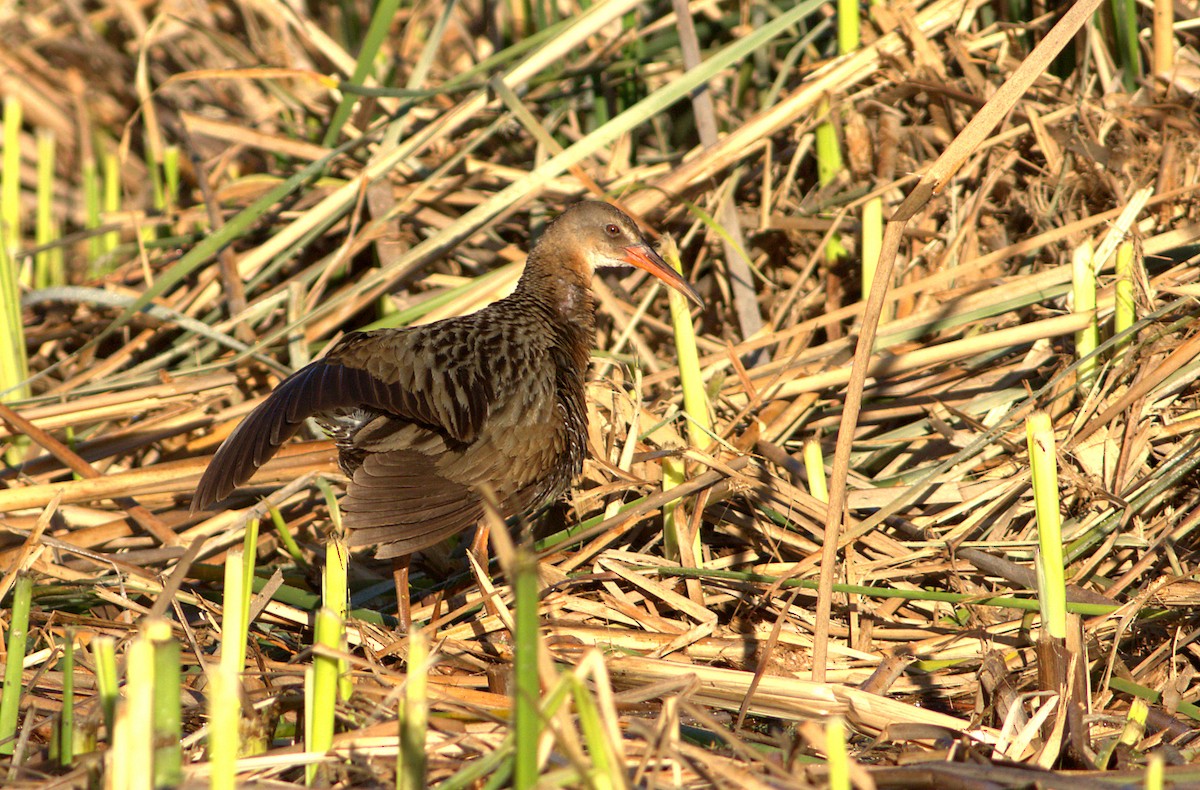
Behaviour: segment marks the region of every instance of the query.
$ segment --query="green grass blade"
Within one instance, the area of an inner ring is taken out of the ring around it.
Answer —
[[[17,579],[13,588],[8,635],[3,692],[0,702],[0,755],[14,755],[14,742],[19,716],[19,705],[23,690],[23,666],[26,653],[30,610],[32,601],[33,579],[22,573]]]
[[[838,583],[834,585],[834,592],[883,598],[896,598],[909,600],[934,601],[956,604],[1000,607],[1032,612],[1040,611],[1040,601],[1004,596],[982,596],[931,590],[917,590],[899,589],[876,586]],[[658,574],[666,577],[675,576],[723,579],[741,582],[771,584],[786,588],[818,589],[818,582],[814,580],[786,578],[767,574],[675,567],[662,567],[654,569]],[[1091,616],[1110,614],[1118,609],[1117,605],[1081,603],[1070,602],[1065,605],[1068,612]]]
[[[588,786],[602,790],[623,787],[622,764],[609,739],[607,730],[602,720],[598,704],[585,684],[572,677],[572,690],[580,726],[591,763],[587,768]]]
[[[1142,71],[1137,4],[1134,0],[1111,0],[1111,4],[1117,48],[1117,57],[1122,69],[1122,82],[1127,92],[1132,93],[1137,90]]]
[[[359,84],[363,83],[374,66],[377,56],[399,7],[399,0],[381,0],[375,7],[367,32],[363,39],[358,55],[351,81]],[[331,147],[338,138],[358,99],[354,94],[344,94],[333,114],[322,141],[322,146]]]

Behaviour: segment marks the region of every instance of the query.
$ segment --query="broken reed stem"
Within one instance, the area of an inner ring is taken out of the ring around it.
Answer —
[[[1119,246],[1116,261],[1116,271],[1114,321],[1114,335],[1126,335],[1118,340],[1113,353],[1115,362],[1120,363],[1134,339],[1130,331],[1137,321],[1134,275],[1135,249],[1133,242],[1125,241]]]
[[[542,699],[538,655],[540,641],[538,611],[538,587],[536,558],[522,547],[516,551],[513,565],[514,615],[513,704],[513,729],[516,745],[513,779],[514,787],[521,790],[534,787],[537,782],[541,728],[540,703]]]
[[[422,790],[427,787],[426,768],[426,739],[429,703],[428,694],[429,652],[428,641],[423,632],[416,630],[408,636],[407,673],[403,696],[398,717],[399,743],[396,759],[396,790]]]
[[[1042,627],[1048,635],[1056,639],[1066,639],[1066,601],[1064,559],[1061,530],[1061,513],[1059,504],[1056,450],[1055,439],[1050,415],[1038,410],[1027,419],[1027,439],[1032,476],[1039,545],[1036,561],[1042,617]]]
[[[1099,344],[1099,330],[1096,318],[1096,301],[1097,281],[1093,246],[1090,239],[1085,239],[1074,251],[1072,258],[1072,275],[1074,306],[1074,311],[1090,316],[1089,324],[1075,333],[1075,345],[1077,364],[1077,388],[1081,394],[1086,394],[1090,389],[1095,379],[1098,361],[1094,352]]]
[[[8,633],[3,695],[0,699],[0,755],[14,755],[14,742],[20,710],[19,704],[23,691],[23,667],[26,650],[30,610],[32,601],[33,578],[25,573],[19,575],[13,588]]]

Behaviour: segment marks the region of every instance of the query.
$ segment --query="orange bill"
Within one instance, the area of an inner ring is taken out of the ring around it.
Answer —
[[[646,244],[640,244],[623,248],[626,254],[625,262],[631,265],[646,271],[681,293],[700,307],[704,307],[703,301],[693,287],[656,252]]]

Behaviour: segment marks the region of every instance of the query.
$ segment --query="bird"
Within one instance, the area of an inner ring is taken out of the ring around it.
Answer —
[[[244,483],[312,418],[335,439],[339,466],[349,480],[340,502],[347,546],[374,547],[377,559],[392,559],[401,630],[411,626],[407,577],[408,557],[482,521],[488,496],[494,496],[504,518],[528,514],[560,497],[581,472],[587,449],[586,376],[595,339],[595,300],[590,286],[596,270],[635,267],[646,271],[703,307],[697,291],[655,251],[631,218],[609,202],[576,202],[549,224],[527,257],[524,269],[513,292],[473,313],[418,326],[350,332],[334,343],[325,355],[288,376],[225,438],[203,473],[193,497],[192,512],[208,510]]]

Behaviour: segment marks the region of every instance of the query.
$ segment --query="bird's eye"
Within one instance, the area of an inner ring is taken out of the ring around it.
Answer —
[[[609,235],[615,237],[620,234],[620,228],[614,223],[608,223],[605,228],[605,232]]]

